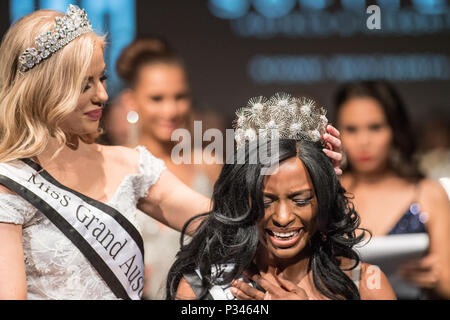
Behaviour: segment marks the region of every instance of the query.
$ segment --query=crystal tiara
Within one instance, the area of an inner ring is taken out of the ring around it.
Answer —
[[[297,98],[285,93],[277,93],[269,99],[261,96],[250,99],[246,107],[239,109],[236,113],[237,117],[234,121],[235,135],[236,144],[238,148],[244,146],[247,141],[251,142],[263,136],[281,139],[306,140],[314,142],[319,141],[325,132],[328,122],[325,109],[317,106],[314,101],[306,98]]]
[[[89,21],[85,10],[74,5],[70,5],[64,17],[56,17],[55,21],[56,21],[54,30],[42,34],[35,38],[36,47],[26,49],[23,54],[19,58],[19,69],[22,73],[28,71],[36,66],[79,36],[85,33],[93,31],[92,27]]]

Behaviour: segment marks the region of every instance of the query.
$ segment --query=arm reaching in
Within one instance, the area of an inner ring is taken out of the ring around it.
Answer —
[[[141,199],[138,204],[139,209],[164,224],[176,230],[181,231],[185,223],[191,218],[196,215],[207,212],[211,210],[211,200],[208,198],[196,192],[187,186],[168,170],[164,170],[157,182],[151,187],[146,197]],[[186,231],[190,236],[193,233],[198,224],[198,220]]]

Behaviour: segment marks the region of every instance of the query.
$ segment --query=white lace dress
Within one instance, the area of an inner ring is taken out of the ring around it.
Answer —
[[[104,281],[79,250],[43,214],[22,198],[14,195],[0,194],[0,222],[23,225],[23,246],[25,259],[28,299],[88,300],[93,299],[97,300],[104,299],[108,300],[117,299]],[[139,226],[135,218],[137,201],[146,195],[149,189],[158,179],[160,175],[166,168],[163,161],[154,157],[150,152],[143,147],[136,147],[140,151],[139,172],[126,176],[112,198],[106,203],[120,212],[139,230]]]

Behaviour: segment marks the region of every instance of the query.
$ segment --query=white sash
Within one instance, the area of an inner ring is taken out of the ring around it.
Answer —
[[[0,164],[0,183],[26,200],[48,217],[74,244],[84,255],[98,272],[118,298],[136,300],[141,299],[144,282],[144,254],[142,237],[133,225],[115,209],[103,203],[88,197],[60,184],[37,164],[27,158],[16,164]]]

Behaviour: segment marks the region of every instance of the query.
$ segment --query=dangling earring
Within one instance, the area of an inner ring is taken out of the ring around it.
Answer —
[[[127,113],[128,131],[128,144],[129,146],[133,146],[137,145],[139,138],[139,118],[140,120],[139,114],[135,111],[132,110]]]
[[[328,241],[327,240],[327,235],[325,233],[321,232],[320,234],[321,236],[321,240],[324,242]]]

